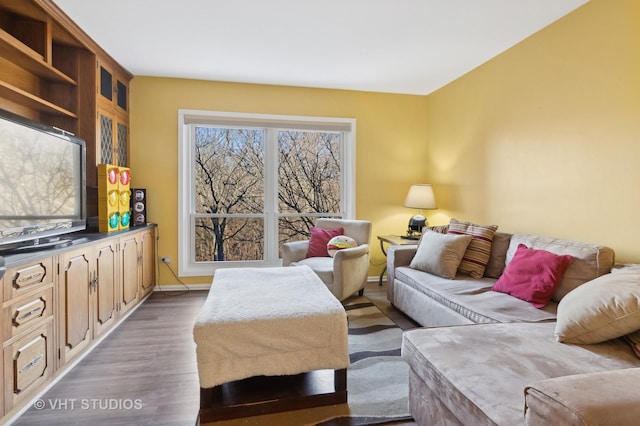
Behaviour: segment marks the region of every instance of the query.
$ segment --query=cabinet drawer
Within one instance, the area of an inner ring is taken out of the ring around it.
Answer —
[[[3,308],[3,316],[5,331],[4,337],[5,341],[10,339],[16,336],[20,333],[40,323],[53,314],[53,287],[48,288],[33,295],[17,299]]]
[[[53,320],[48,320],[45,324],[4,348],[5,408],[10,409],[21,401],[40,389],[40,385],[44,384],[53,374]]]
[[[4,298],[5,302],[13,298],[17,297],[30,291],[47,285],[53,283],[54,276],[53,265],[53,258],[49,257],[36,262],[31,263],[8,269],[4,278]]]

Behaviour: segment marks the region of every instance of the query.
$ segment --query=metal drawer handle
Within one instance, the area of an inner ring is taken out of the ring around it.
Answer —
[[[27,370],[39,363],[43,357],[42,353],[36,356],[36,357],[21,368],[20,373],[24,373]]]
[[[21,320],[26,318],[32,315],[37,312],[38,312],[42,310],[42,306],[38,306],[30,311],[26,312],[18,317],[18,320]]]
[[[44,273],[41,271],[37,272],[35,272],[31,274],[24,276],[20,276],[17,280],[18,283],[23,283],[21,282],[32,280],[32,279],[41,277]]]

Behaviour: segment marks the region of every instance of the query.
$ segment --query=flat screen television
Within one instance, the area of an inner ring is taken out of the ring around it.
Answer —
[[[83,140],[63,131],[31,121],[0,109],[0,254],[17,251],[43,249],[48,247],[68,244],[70,240],[64,235],[86,229],[86,146]]]

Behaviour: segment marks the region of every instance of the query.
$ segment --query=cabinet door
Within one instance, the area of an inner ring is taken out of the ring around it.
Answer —
[[[59,341],[61,365],[67,362],[89,345],[92,339],[92,327],[93,321],[92,298],[90,287],[94,279],[93,251],[90,247],[79,250],[68,252],[60,256],[59,297]]]
[[[117,244],[117,240],[113,239],[108,241],[102,242],[97,246],[96,253],[96,270],[95,274],[96,278],[94,285],[93,292],[95,306],[94,327],[94,338],[100,335],[115,323],[117,308],[117,300],[116,295],[117,283],[119,278]]]
[[[128,123],[122,118],[107,109],[98,108],[98,133],[97,137],[100,144],[100,148],[97,154],[96,163],[110,164],[122,166],[128,166],[129,161],[129,145],[128,141],[129,135],[129,130]]]
[[[129,160],[129,149],[128,84],[128,80],[114,73],[109,66],[103,63],[99,63],[97,68],[98,94],[97,139],[100,144],[96,159],[97,163],[103,163],[124,166],[128,166]]]
[[[34,395],[47,381],[53,375],[53,322],[50,318],[46,323],[7,346],[3,349],[4,361],[3,369],[6,380],[4,381],[5,407],[7,411]]]
[[[151,292],[155,286],[156,257],[155,252],[155,233],[153,228],[152,230],[145,231],[141,234],[142,242],[141,273],[141,293],[143,296]]]
[[[120,240],[121,248],[121,276],[119,300],[120,304],[120,310],[121,314],[127,311],[137,303],[139,291],[140,270],[139,266],[140,260],[140,249],[141,243],[138,235],[135,234],[124,237]]]
[[[129,78],[126,78],[114,72],[112,68],[106,63],[99,61],[98,66],[98,73],[97,77],[98,85],[98,90],[99,96],[98,101],[112,106],[117,110],[121,112],[128,112],[129,99],[128,86]]]
[[[115,116],[110,111],[99,108],[98,111],[98,121],[97,126],[98,130],[97,139],[99,143],[99,149],[97,153],[96,164],[112,164],[117,165],[115,159],[116,158],[114,154],[115,150]]]

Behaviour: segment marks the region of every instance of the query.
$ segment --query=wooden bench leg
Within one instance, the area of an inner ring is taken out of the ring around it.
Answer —
[[[222,385],[211,388],[200,388],[200,408],[206,408],[218,405],[222,405],[223,401],[222,400],[223,398]]]
[[[335,370],[334,375],[334,381],[335,391],[346,391],[347,387],[347,369],[346,368],[342,369]]]

